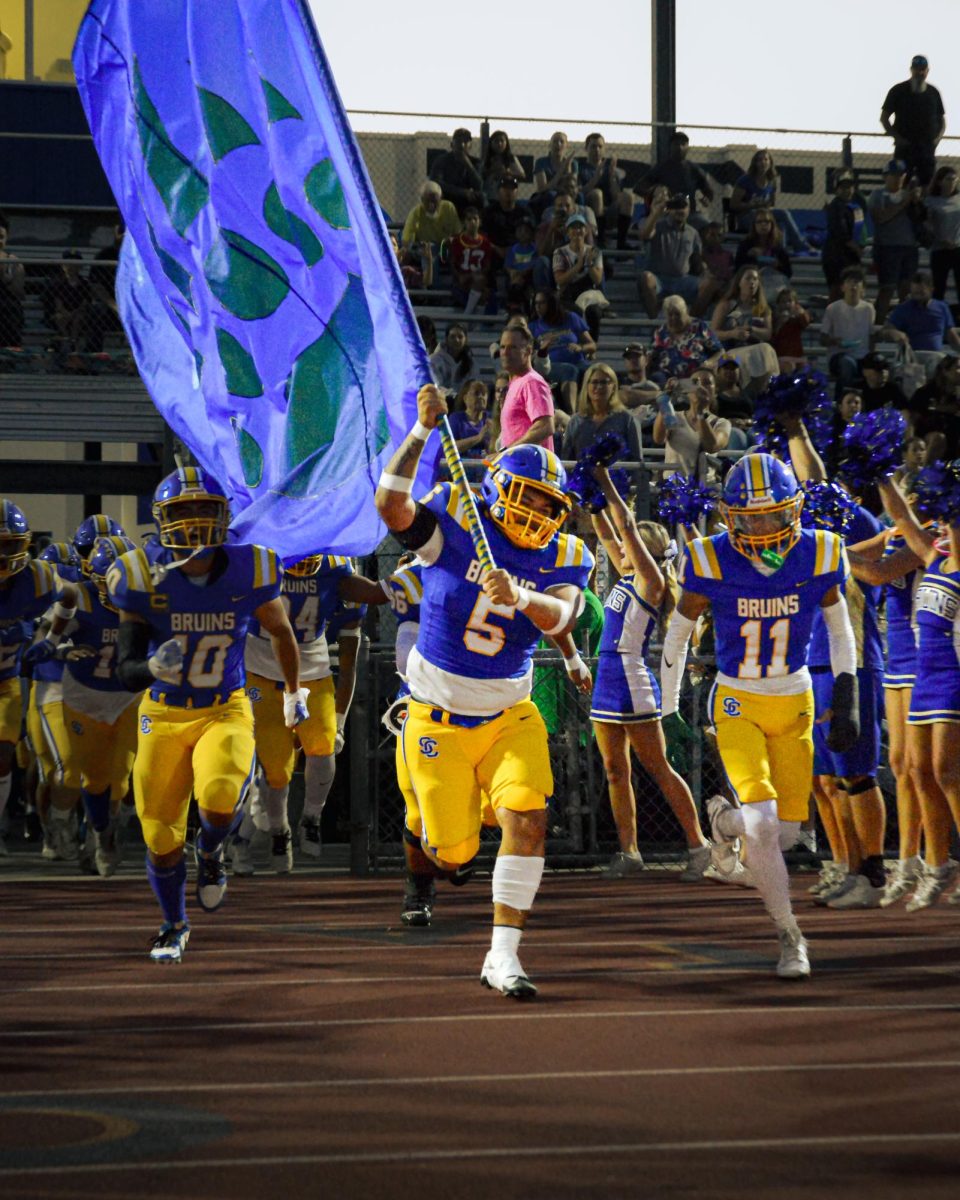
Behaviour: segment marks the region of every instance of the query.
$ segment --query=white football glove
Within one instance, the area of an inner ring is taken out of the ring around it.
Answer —
[[[150,657],[147,664],[154,677],[165,682],[177,685],[180,681],[184,659],[183,649],[180,643],[176,638],[172,638],[160,645]]]
[[[347,717],[346,713],[336,713],[336,722],[337,728],[334,745],[334,755],[339,755],[343,748],[345,743],[344,727]]]
[[[309,689],[301,687],[294,693],[283,691],[283,707],[284,719],[286,727],[292,729],[307,719],[309,715],[308,709]]]

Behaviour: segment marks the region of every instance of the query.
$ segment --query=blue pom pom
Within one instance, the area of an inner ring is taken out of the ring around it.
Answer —
[[[843,435],[843,456],[839,470],[855,490],[859,491],[893,473],[902,462],[902,445],[906,427],[904,419],[896,410],[882,408],[872,412],[858,414],[847,426]]]
[[[857,503],[842,486],[832,481],[802,484],[805,498],[801,514],[801,523],[804,527],[824,529],[843,535],[847,530],[857,509]]]
[[[694,477],[676,473],[661,482],[658,509],[659,517],[667,524],[680,524],[691,526],[702,516],[716,508],[716,494],[710,489],[701,485]]]
[[[960,523],[960,458],[950,461],[938,461],[923,468],[918,475],[914,488],[917,512],[926,519],[943,520],[950,524]]]
[[[825,375],[805,366],[793,374],[783,374],[772,377],[766,390],[756,399],[754,417],[759,448],[774,454],[786,463],[790,461],[787,436],[777,417],[788,414],[802,417],[812,443],[822,457],[827,455],[833,443],[833,424],[834,408],[828,392],[829,381]]]
[[[602,511],[607,502],[593,474],[594,468],[598,466],[608,467],[612,463],[622,459],[626,452],[626,444],[618,434],[609,432],[594,440],[583,452],[569,475],[566,490],[583,508],[592,513]],[[611,479],[620,494],[625,497],[629,494],[630,484],[629,472],[622,470],[611,472]]]

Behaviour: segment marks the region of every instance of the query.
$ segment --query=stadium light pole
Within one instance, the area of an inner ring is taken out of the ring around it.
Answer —
[[[676,125],[676,0],[651,0],[652,31],[651,42],[652,119],[654,123],[651,141],[654,164],[666,158],[669,137]]]

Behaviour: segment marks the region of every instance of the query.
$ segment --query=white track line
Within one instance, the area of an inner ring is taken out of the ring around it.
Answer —
[[[940,1060],[933,1061],[839,1062],[826,1063],[739,1065],[721,1067],[653,1068],[516,1073],[486,1075],[471,1074],[405,1077],[362,1077],[358,1078],[233,1082],[161,1085],[140,1084],[114,1087],[43,1090],[5,1091],[2,1100],[28,1100],[60,1101],[65,1098],[106,1097],[133,1095],[157,1096],[214,1093],[270,1092],[300,1090],[383,1088],[400,1086],[491,1085],[537,1082],[704,1076],[716,1076],[820,1072],[928,1070],[953,1070],[960,1067],[960,1060]]]
[[[349,944],[338,942],[316,946],[243,946],[244,960],[261,955],[382,954],[427,951],[432,955],[445,950],[477,949],[477,938],[462,940],[447,938],[432,940],[395,927],[397,941],[387,944],[369,944],[362,940]],[[635,938],[590,940],[589,949],[646,949],[662,953],[678,946],[693,946],[708,950],[753,943],[770,946],[770,933],[725,936],[722,930],[707,936],[671,935],[667,938]],[[40,962],[97,960],[144,959],[141,951],[100,950],[85,952],[2,952],[3,961]],[[856,937],[857,943],[877,943],[881,945],[937,943],[945,942],[956,945],[957,934],[915,934],[889,935],[865,933]],[[849,946],[849,935],[839,933],[816,933],[806,939],[817,948],[836,942]],[[537,949],[584,951],[584,941],[552,941],[541,938],[537,943]],[[236,958],[236,946],[221,949],[203,948],[204,958],[221,957]],[[283,925],[292,934],[303,937],[315,934],[316,930],[294,931]],[[478,924],[477,937],[485,937],[489,931],[487,926]],[[50,932],[60,940],[64,935],[63,929]],[[267,930],[269,925],[248,927],[257,931]],[[111,934],[118,933],[118,927],[111,925]],[[138,926],[133,932],[143,934],[142,927]],[[104,929],[100,927],[95,931],[102,935]]]
[[[242,1032],[320,1028],[324,1029],[354,1027],[536,1020],[596,1020],[632,1018],[655,1019],[686,1017],[695,1018],[750,1015],[781,1017],[799,1013],[842,1015],[860,1013],[960,1012],[960,1003],[880,1004],[776,1004],[772,1002],[764,1005],[678,1009],[670,1010],[643,1008],[594,1012],[552,1012],[539,1005],[506,1007],[501,1004],[498,1012],[424,1016],[300,1019],[193,1023],[177,1020],[176,1031],[178,1039],[188,1034],[200,1032]],[[169,1041],[170,1031],[165,1025],[125,1026],[115,1018],[106,1026],[47,1027],[19,1030],[0,1029],[0,1042],[54,1038],[77,1038],[86,1036],[125,1037],[134,1034],[154,1035]]]
[[[248,992],[256,989],[321,985],[325,987],[390,984],[417,984],[471,980],[476,977],[462,972],[331,976],[324,975],[322,964],[315,975],[258,979],[248,979],[241,975],[189,981],[177,977],[168,984],[179,992],[239,989]],[[642,965],[635,967],[537,972],[536,979],[568,983],[583,981],[613,981],[679,975],[689,977],[756,975],[766,967],[765,960],[705,966],[701,960],[694,964],[685,966]],[[862,977],[919,976],[949,977],[960,975],[960,964],[926,965],[915,964],[867,966],[852,961],[849,965],[831,964],[820,961],[817,966],[821,979],[843,975]],[[118,980],[110,983],[96,984],[7,987],[0,988],[0,1001],[7,997],[101,993],[157,992],[157,982],[130,983]],[[156,965],[147,969],[155,975]],[[168,976],[177,968],[167,969]]]
[[[619,1156],[705,1152],[718,1153],[796,1149],[848,1149],[861,1146],[878,1146],[880,1150],[907,1145],[955,1144],[960,1141],[960,1130],[911,1134],[864,1134],[784,1138],[769,1138],[569,1145],[512,1146],[480,1148],[473,1144],[452,1149],[276,1156],[194,1159],[186,1156],[170,1161],[140,1160],[128,1163],[87,1164],[52,1167],[0,1169],[0,1177],[111,1174],[151,1171],[244,1170],[254,1167],[286,1168],[303,1165],[365,1165],[469,1160],[524,1159],[593,1156]]]

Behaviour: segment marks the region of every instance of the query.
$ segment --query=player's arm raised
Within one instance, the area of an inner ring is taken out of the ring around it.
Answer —
[[[418,515],[418,507],[411,494],[417,469],[427,438],[441,417],[447,413],[447,403],[437,387],[431,383],[420,387],[417,398],[418,420],[388,463],[379,481],[375,495],[375,502],[378,512],[388,528],[397,533],[410,529]]]
[[[299,669],[300,663],[297,641],[286,611],[280,598],[276,597],[257,607],[254,613],[255,618],[270,637],[273,653],[283,675],[285,687],[283,700],[285,724],[291,729],[307,718],[308,689],[300,687]]]

